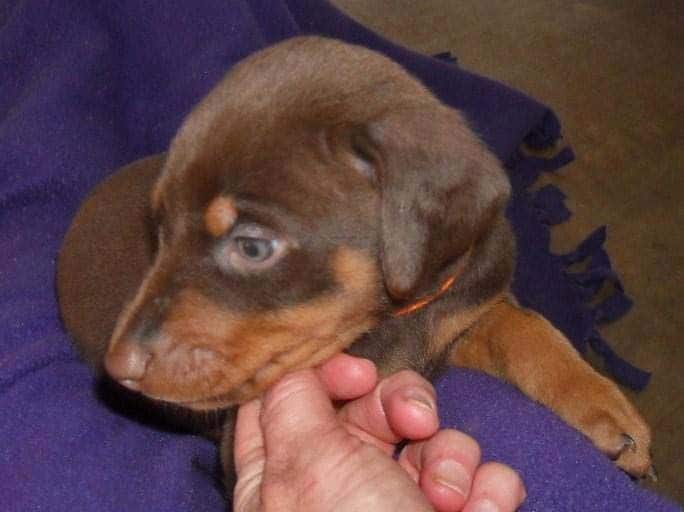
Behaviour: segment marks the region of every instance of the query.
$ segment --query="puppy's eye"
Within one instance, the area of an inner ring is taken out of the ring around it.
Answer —
[[[271,229],[255,224],[250,224],[237,225],[231,232],[228,238],[222,241],[216,248],[214,252],[214,259],[221,269],[226,272],[235,272],[247,274],[263,271],[275,265],[287,251],[288,243]]]
[[[278,241],[260,238],[238,237],[234,239],[240,254],[244,257],[254,262],[263,262],[269,258],[274,254],[277,243]]]

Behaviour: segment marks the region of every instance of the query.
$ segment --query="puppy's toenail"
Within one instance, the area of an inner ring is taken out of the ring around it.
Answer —
[[[622,434],[621,434],[623,441],[623,443],[622,450],[628,449],[633,452],[636,452],[636,443],[632,437],[625,433],[624,433]]]

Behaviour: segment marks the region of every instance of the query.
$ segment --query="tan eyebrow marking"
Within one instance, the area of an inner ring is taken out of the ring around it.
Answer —
[[[204,221],[206,229],[213,237],[217,238],[225,234],[231,229],[237,218],[238,213],[232,197],[228,196],[218,196],[211,201],[204,214]]]

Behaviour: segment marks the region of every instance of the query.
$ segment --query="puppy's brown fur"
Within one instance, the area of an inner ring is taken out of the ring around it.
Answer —
[[[589,437],[629,473],[640,476],[649,468],[650,429],[614,384],[597,374],[582,360],[562,334],[539,315],[519,308],[508,292],[514,265],[514,239],[503,213],[510,187],[498,162],[476,138],[458,112],[442,104],[402,68],[373,51],[321,38],[295,38],[257,53],[236,66],[185,120],[166,156],[128,170],[126,176],[141,175],[142,190],[151,190],[151,205],[159,224],[159,245],[150,268],[142,275],[152,253],[144,241],[131,251],[138,259],[117,261],[105,247],[84,249],[99,211],[91,201],[104,201],[103,189],[127,197],[124,187],[99,189],[75,220],[60,260],[59,284],[64,316],[91,363],[105,365],[110,374],[125,385],[150,397],[197,410],[228,408],[258,395],[288,370],[315,365],[342,349],[372,359],[384,373],[408,367],[428,376],[445,363],[474,367],[505,379],[550,408]],[[230,237],[249,224],[275,234],[286,249],[274,265],[254,270],[238,266]],[[142,283],[114,326],[113,315],[95,322],[78,303],[86,294],[95,302],[121,307],[133,281]],[[131,275],[111,297],[82,284],[104,273],[119,274],[125,268]],[[142,239],[145,213],[137,198],[128,218]],[[435,298],[409,314],[397,315],[397,311],[426,297]],[[442,294],[434,291],[451,276],[455,282]],[[227,425],[223,449],[227,457],[231,427]],[[110,343],[103,343],[102,332],[113,332]],[[155,185],[149,183],[161,166]],[[83,265],[86,256],[97,262]]]

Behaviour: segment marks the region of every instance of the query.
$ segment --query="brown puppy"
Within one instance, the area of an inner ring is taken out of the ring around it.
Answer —
[[[446,363],[480,369],[513,383],[532,398],[550,407],[632,475],[641,476],[649,469],[650,432],[645,422],[613,383],[596,373],[546,319],[518,307],[508,291],[514,266],[514,239],[503,213],[510,187],[498,162],[476,138],[458,112],[444,105],[396,64],[373,51],[322,38],[308,37],[289,40],[257,53],[235,66],[186,119],[166,155],[135,165],[94,193],[74,222],[60,259],[59,286],[64,318],[94,366],[103,363],[109,375],[128,388],[152,398],[197,411],[226,409],[257,396],[287,371],[315,365],[342,350],[373,359],[384,374],[407,367],[428,375]],[[151,187],[151,208],[158,223],[158,247],[150,268],[141,274],[154,250],[144,240],[145,196]],[[127,199],[104,217],[101,206],[112,191]],[[224,465],[228,466],[232,425],[228,421],[223,444]],[[138,190],[126,190],[120,176],[140,176]],[[138,288],[114,325],[114,314],[134,286]],[[85,241],[113,237],[115,251]],[[122,218],[134,222],[130,237],[122,225]],[[103,272],[117,278],[102,287]],[[112,333],[110,344],[102,343],[102,332]]]

